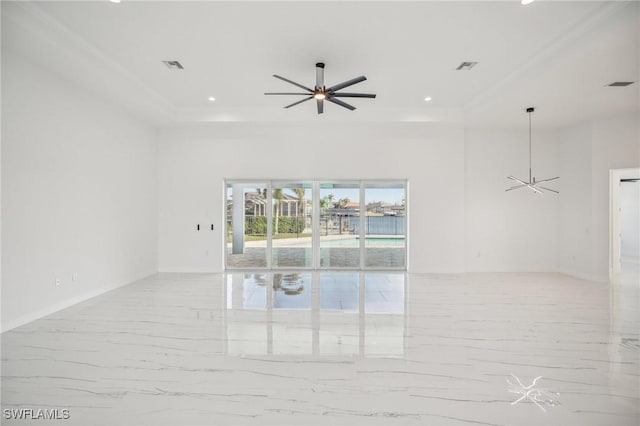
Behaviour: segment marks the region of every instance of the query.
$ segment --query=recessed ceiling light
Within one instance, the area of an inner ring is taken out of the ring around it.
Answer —
[[[109,0],[110,2],[115,3],[120,3],[121,0]]]
[[[534,2],[536,0],[521,0],[521,4],[524,5],[528,5]]]
[[[432,100],[432,97],[428,96],[423,99],[425,100],[423,101],[428,102]]]
[[[216,98],[212,96],[211,96],[207,98],[209,99],[208,100],[211,102],[215,102]]]

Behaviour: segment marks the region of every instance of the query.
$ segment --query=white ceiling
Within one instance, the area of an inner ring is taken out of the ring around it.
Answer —
[[[538,106],[537,125],[558,126],[598,116],[605,116],[639,109],[640,84],[615,89],[603,86],[615,80],[640,80],[640,10],[638,2],[613,2],[539,1],[524,7],[517,1],[485,2],[305,2],[214,2],[136,2],[123,0],[119,5],[106,1],[3,4],[3,46],[29,55],[54,70],[160,123],[199,121],[398,121],[465,121],[470,125],[517,125],[526,123],[524,106]],[[377,100],[353,99],[354,113],[332,104],[326,106],[324,115],[318,118],[312,101],[285,111],[282,107],[299,98],[264,96],[264,91],[295,91],[295,87],[271,77],[274,73],[313,87],[316,61],[324,61],[327,86],[364,74],[369,80],[352,87],[353,91],[378,93]],[[179,60],[186,68],[180,71],[167,70],[161,60]],[[461,61],[479,61],[472,71],[454,71]],[[434,100],[426,104],[424,96],[431,96]],[[215,95],[215,104],[206,99]]]

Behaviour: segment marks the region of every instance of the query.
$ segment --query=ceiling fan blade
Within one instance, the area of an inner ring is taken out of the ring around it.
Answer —
[[[329,97],[325,99],[336,104],[353,111],[353,110],[357,109],[355,107],[351,105],[337,99],[331,98],[333,97]]]
[[[273,74],[274,77],[289,83],[294,85],[298,87],[308,91],[309,92],[313,92],[313,90],[307,87],[295,82],[280,76]]]
[[[559,194],[559,191],[555,190],[545,187],[537,185],[536,186],[536,187],[549,191]]]
[[[316,63],[316,89],[322,89],[324,86],[324,63]]]
[[[314,98],[312,97],[314,96],[310,96],[306,98],[299,101],[293,103],[284,107],[285,108],[289,108],[293,106],[297,105],[303,102],[307,101]]]
[[[264,93],[264,95],[302,95],[309,96],[309,93]]]
[[[338,93],[332,93],[331,96],[334,97],[344,97],[363,98],[376,98],[376,94],[353,93],[342,93],[336,92]]]
[[[361,76],[338,84],[327,89],[325,90],[328,92],[334,92],[341,89],[355,84],[366,80],[366,76]]]
[[[537,180],[536,183],[538,183],[550,181],[555,180],[560,178],[558,177],[554,177],[552,178],[540,180]]]
[[[317,99],[317,108],[318,114],[322,114],[323,112],[323,100],[319,99]]]

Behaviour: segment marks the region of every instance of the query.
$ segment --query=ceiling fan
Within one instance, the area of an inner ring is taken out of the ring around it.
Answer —
[[[306,93],[265,93],[265,95],[302,95],[307,97],[284,107],[289,108],[312,99],[316,99],[317,110],[318,114],[323,114],[323,103],[325,100],[346,108],[352,111],[357,108],[337,98],[375,98],[376,94],[352,93],[338,92],[340,90],[366,80],[366,76],[361,76],[330,87],[326,88],[324,84],[324,70],[325,64],[321,62],[316,63],[316,83],[314,89],[305,86],[275,74],[273,76],[298,87],[306,91]]]
[[[507,178],[515,181],[520,184],[507,189],[504,191],[509,191],[526,187],[530,189],[534,192],[540,194],[544,193],[541,190],[549,191],[558,194],[559,191],[552,189],[539,185],[541,183],[559,179],[559,177],[555,177],[536,181],[535,177],[532,177],[531,156],[531,115],[534,111],[534,107],[530,107],[525,110],[529,115],[529,180],[527,181],[521,180],[513,176],[509,176]]]

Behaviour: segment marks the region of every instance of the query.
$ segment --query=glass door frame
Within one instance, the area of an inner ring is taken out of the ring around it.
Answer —
[[[403,255],[404,261],[402,266],[395,267],[391,266],[366,266],[366,232],[365,234],[366,208],[362,209],[360,218],[361,222],[360,231],[360,241],[361,259],[360,270],[373,271],[395,271],[399,270],[407,272],[409,265],[408,249],[409,245],[409,183],[407,179],[368,179],[366,180],[361,180],[360,193],[360,200],[362,204],[366,206],[366,193],[367,185],[372,185],[379,184],[384,186],[388,186],[392,184],[402,185],[404,192],[404,218],[404,240]]]
[[[316,228],[314,220],[315,215],[315,186],[317,182],[310,179],[272,179],[267,181],[268,185],[268,195],[267,202],[271,211],[271,218],[269,220],[270,227],[267,227],[267,237],[268,241],[267,248],[267,255],[269,258],[268,266],[270,270],[285,271],[310,270],[316,270],[316,247],[314,242],[316,237]],[[312,261],[310,266],[279,266],[273,267],[273,206],[272,202],[274,189],[282,189],[291,188],[291,186],[287,187],[287,185],[296,184],[307,184],[311,183],[312,211],[312,253],[311,255]]]
[[[407,179],[223,179],[222,226],[222,242],[224,262],[223,269],[227,271],[238,271],[307,270],[330,271],[335,270],[346,271],[407,271],[409,266],[409,183]],[[332,266],[323,268],[320,264],[320,183],[345,184],[359,184],[359,203],[360,207],[359,216],[359,265],[355,267],[351,266],[340,267]],[[273,184],[283,185],[310,182],[312,186],[312,257],[311,266],[288,267],[273,267]],[[405,200],[404,255],[404,264],[400,266],[366,266],[365,233],[366,210],[365,201],[365,192],[367,184],[387,184],[400,184],[404,190]],[[264,185],[267,191],[266,204],[270,208],[266,208],[267,233],[266,238],[266,266],[240,267],[228,265],[227,220],[227,189],[235,185],[246,186],[254,185],[257,183]]]
[[[265,262],[266,266],[253,266],[247,267],[229,266],[229,254],[227,238],[228,234],[228,224],[227,217],[228,213],[227,198],[227,192],[229,187],[240,186],[243,190],[243,196],[242,203],[245,204],[244,195],[244,189],[247,187],[252,187],[258,184],[265,187],[267,192],[266,201],[266,206],[272,207],[272,188],[270,179],[223,179],[223,185],[222,222],[222,227],[223,231],[222,236],[223,259],[224,263],[223,268],[226,271],[268,271],[272,269],[272,261],[271,257],[272,249],[272,229],[273,225],[272,220],[273,215],[272,208],[265,208],[266,224],[266,258]],[[235,194],[232,194],[232,202],[235,203]]]
[[[363,249],[364,251],[363,227],[359,226],[360,230],[359,235],[359,244],[358,248],[359,252],[359,260],[357,266],[334,266],[324,267],[320,265],[321,259],[320,222],[320,196],[321,184],[354,185],[354,190],[358,189],[359,201],[363,201],[363,181],[355,179],[326,179],[324,180],[318,180],[314,181],[317,187],[317,191],[314,195],[314,202],[317,201],[318,206],[316,215],[317,219],[318,232],[314,233],[318,235],[315,247],[317,255],[314,258],[314,266],[316,270],[329,271],[333,270],[340,271],[345,271],[362,270],[364,264]],[[359,220],[361,224],[363,215],[367,210],[360,208]]]

